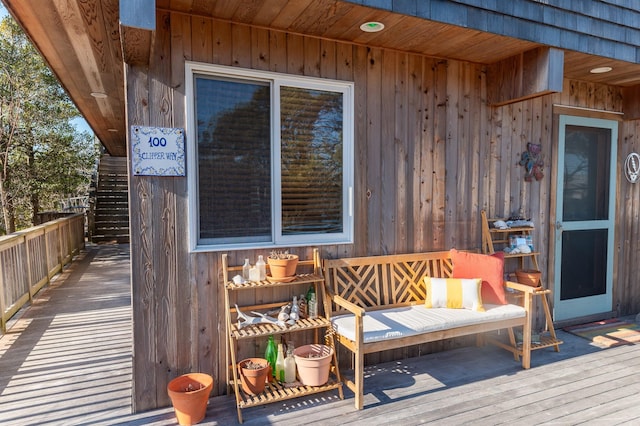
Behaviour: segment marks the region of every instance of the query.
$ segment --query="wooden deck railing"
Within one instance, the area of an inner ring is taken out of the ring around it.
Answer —
[[[6,325],[8,320],[23,306],[45,285],[84,247],[84,214],[75,214],[5,236],[0,237],[0,312],[1,316],[0,325],[2,334],[6,333]]]

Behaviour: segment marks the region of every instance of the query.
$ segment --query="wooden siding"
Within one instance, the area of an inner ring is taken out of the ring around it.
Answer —
[[[635,314],[640,312],[640,291],[639,280],[640,242],[638,236],[640,232],[640,183],[630,184],[625,177],[623,168],[627,155],[633,152],[640,153],[640,120],[633,121],[623,122],[619,131],[618,158],[617,192],[616,196],[617,202],[615,261],[614,267],[613,308],[620,314]]]
[[[355,256],[480,247],[480,209],[486,209],[491,217],[508,215],[521,210],[537,224],[534,239],[542,254],[540,263],[544,272],[548,267],[547,252],[551,223],[549,214],[552,192],[550,165],[554,157],[553,104],[620,111],[622,107],[621,91],[615,87],[565,80],[563,92],[491,109],[486,100],[487,73],[481,65],[315,38],[164,11],[158,15],[154,52],[148,68],[132,66],[126,68],[128,125],[185,127],[184,60],[355,81],[355,244],[321,246],[322,257]],[[134,410],[139,411],[170,404],[165,389],[169,379],[188,371],[202,371],[215,375],[214,395],[225,392],[225,338],[220,253],[189,253],[187,245],[187,178],[130,176],[131,251],[134,322]],[[619,212],[624,218],[620,233],[616,293],[623,314],[640,309],[640,293],[630,282],[637,273],[638,244],[630,239],[638,221],[637,188],[619,179]],[[517,164],[527,142],[542,143],[545,162],[545,177],[539,182],[525,183],[523,168]],[[620,156],[638,147],[638,123],[622,123]],[[421,353],[421,348],[372,355],[370,363]],[[246,256],[254,261],[262,251],[229,252],[231,265],[240,264]],[[246,302],[266,303],[277,298],[277,294],[261,295],[245,292]],[[264,351],[264,342],[256,342],[244,351],[252,354]],[[311,257],[311,246],[291,250],[303,258]],[[457,343],[443,342],[437,348],[451,347]]]

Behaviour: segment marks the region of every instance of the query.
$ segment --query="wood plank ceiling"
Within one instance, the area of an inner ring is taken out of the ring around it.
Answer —
[[[393,13],[336,0],[156,0],[157,9],[207,17],[312,36],[417,53],[435,57],[458,59],[483,64],[489,64],[539,46],[534,43]],[[56,0],[46,1],[2,0],[38,48],[108,151],[115,156],[126,156],[124,72],[117,0]],[[640,85],[640,65],[572,52],[565,52],[565,78],[625,86]],[[378,33],[365,33],[358,28],[366,21],[377,21],[385,23],[385,30]],[[604,74],[591,74],[589,70],[597,66],[611,66],[614,71]]]

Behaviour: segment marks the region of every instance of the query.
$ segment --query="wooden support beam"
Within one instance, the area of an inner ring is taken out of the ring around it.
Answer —
[[[153,32],[137,28],[128,27],[120,25],[120,33],[122,44],[122,52],[124,62],[135,66],[143,66],[149,64],[151,50],[152,36]]]
[[[640,85],[636,85],[631,87],[626,87],[622,89],[624,120],[633,120],[640,119]]]
[[[487,80],[488,104],[495,106],[499,106],[556,92],[561,92],[563,84],[564,53],[562,50],[546,47],[539,47],[505,59],[488,66],[487,71]]]
[[[134,65],[148,65],[151,50],[152,34],[156,27],[156,9],[155,0],[120,0],[120,30],[123,58],[124,62]]]

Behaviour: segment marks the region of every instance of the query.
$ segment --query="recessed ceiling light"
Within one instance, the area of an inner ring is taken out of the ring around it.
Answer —
[[[613,68],[608,66],[602,66],[604,67],[599,67],[591,69],[590,72],[591,73],[595,74],[606,73],[612,71]]]
[[[382,31],[385,27],[383,23],[371,21],[373,22],[369,22],[363,23],[360,27],[360,29],[365,32],[370,32],[370,33]]]
[[[114,128],[108,128],[108,130],[107,128],[108,132],[118,132],[118,130]]]
[[[97,98],[107,98],[107,94],[106,94],[102,92],[92,92],[91,95],[92,97]]]

